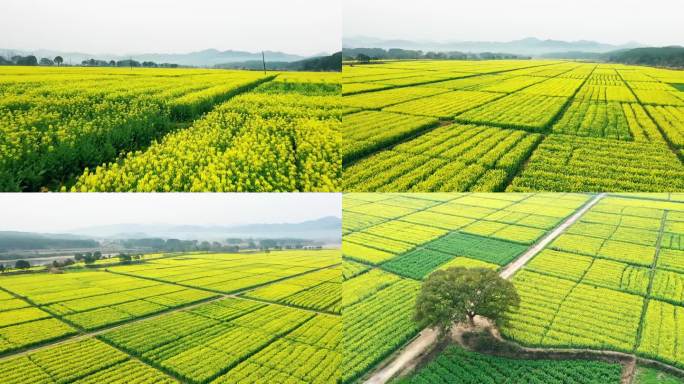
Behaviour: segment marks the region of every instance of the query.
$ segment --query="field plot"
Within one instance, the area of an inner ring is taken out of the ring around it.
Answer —
[[[586,202],[590,196],[571,194],[439,194],[358,194],[344,195],[343,219],[346,229],[343,238],[343,255],[347,272],[342,283],[342,311],[345,352],[342,363],[342,382],[350,382],[360,377],[419,332],[411,317],[414,304],[422,279],[437,269],[453,266],[478,267],[497,269],[507,264]]]
[[[676,346],[684,342],[680,329],[684,329],[681,316],[684,275],[678,267],[681,263],[682,248],[679,241],[684,235],[684,204],[669,200],[669,196],[650,195],[646,198],[626,195],[619,197],[605,197],[514,276],[513,281],[522,299],[521,307],[509,315],[510,324],[502,329],[503,334],[526,345],[617,350],[640,355],[680,367],[684,366],[684,354]]]
[[[197,254],[157,260],[141,265],[122,266],[109,269],[112,272],[190,287],[221,293],[232,293],[304,274],[301,281],[306,283],[331,281],[335,279],[335,274],[322,271],[317,273],[313,272],[319,269],[331,267],[339,263],[339,250],[324,250],[313,253],[315,257],[310,253],[298,251],[288,251],[265,253],[243,254]]]
[[[516,384],[539,383],[596,384],[620,383],[622,367],[618,364],[576,360],[521,360],[501,358],[469,352],[458,347],[452,346],[447,349],[436,359],[412,376],[396,381],[401,384],[412,384],[433,383],[438,384],[477,383],[488,384],[505,383]]]
[[[524,168],[512,181],[506,190],[516,192],[548,190],[615,191],[655,191],[664,190],[681,191],[684,186],[684,171],[676,155],[663,149],[662,145],[651,143],[630,142],[604,139],[563,135],[551,135],[544,140],[532,154]]]
[[[344,174],[343,189],[347,191],[364,191],[371,190],[388,192],[397,191],[414,191],[419,192],[442,191],[488,191],[501,189],[506,185],[541,138],[538,134],[489,127],[456,124],[438,128],[430,132],[361,160],[347,168]]]
[[[174,383],[175,381],[163,373],[152,368],[134,359],[122,352],[104,343],[94,339],[88,339],[81,341],[71,342],[16,358],[10,358],[0,361],[0,372],[3,378],[3,382],[10,384],[31,383],[90,383],[107,382]]]
[[[289,73],[263,73],[247,71],[176,69],[30,68],[3,67],[0,73],[0,191],[68,190],[79,191],[326,191],[338,189],[341,172],[340,115],[349,109],[340,105],[339,74]]]
[[[231,254],[190,253],[157,258],[141,263],[90,272],[68,272],[61,274],[32,274],[0,277],[0,299],[6,304],[0,312],[0,348],[0,373],[3,383],[71,383],[134,382],[143,384],[184,382],[191,383],[278,382],[298,384],[335,382],[342,359],[342,323],[340,315],[342,270],[339,250],[300,250],[259,253]],[[11,352],[37,344],[46,344],[38,349],[15,355]],[[68,339],[78,332],[82,337]],[[51,340],[65,340],[51,345]],[[21,337],[28,341],[21,345]]]
[[[594,191],[661,192],[682,190],[684,177],[684,92],[672,85],[684,82],[684,75],[676,71],[646,67],[542,60],[508,61],[426,61],[343,65],[343,86],[354,86],[353,94],[344,94],[342,104],[359,109],[355,114],[344,116],[342,130],[350,135],[345,144],[343,190],[350,192],[510,191],[527,192],[539,191],[578,192]],[[432,81],[411,83],[405,79],[433,76]],[[389,82],[386,77],[403,81]]]
[[[0,281],[0,287],[26,299],[26,300],[41,309],[28,308],[23,310],[33,310],[42,313],[47,317],[49,313],[79,328],[89,330],[130,320],[142,316],[166,310],[173,307],[211,298],[215,294],[157,282],[110,274],[103,274],[99,272],[82,272],[56,275],[27,275],[7,276]],[[17,314],[12,316],[18,318]]]

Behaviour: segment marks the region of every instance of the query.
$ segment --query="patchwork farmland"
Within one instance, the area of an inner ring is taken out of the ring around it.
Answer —
[[[164,192],[177,191],[258,192],[281,191],[338,191],[341,176],[340,139],[341,113],[347,109],[339,105],[340,97],[339,73],[275,72],[181,69],[66,68],[0,67],[0,191],[89,191],[123,192],[127,191]]]
[[[684,95],[684,72],[658,68],[543,60],[499,61],[391,61],[369,65],[349,64],[343,67],[343,104],[358,111],[349,110],[343,117],[343,190],[350,192],[427,192],[492,191],[531,192],[536,191],[581,192],[593,191],[656,192],[681,191],[684,186]]]
[[[362,381],[385,365],[421,331],[412,318],[415,300],[423,280],[433,271],[454,266],[489,268],[502,271],[539,242],[572,216],[565,229],[538,252],[510,277],[522,300],[519,308],[505,314],[508,321],[500,330],[503,337],[527,347],[616,351],[684,369],[684,332],[684,266],[684,194],[619,194],[603,195],[581,194],[479,193],[383,194],[349,193],[344,195],[343,242],[344,275],[342,305],[345,352],[341,370],[343,383]],[[521,373],[538,363],[519,363],[494,360],[453,350],[426,366],[425,370],[405,382],[450,382],[441,366],[469,375],[474,364],[520,366]],[[587,369],[587,382],[620,383],[620,375],[609,374],[613,368],[579,364],[576,369]],[[603,381],[589,381],[594,368],[599,378],[607,371]],[[531,380],[535,375],[530,372],[520,381]]]
[[[339,250],[275,251],[267,253],[227,254],[178,254],[154,259],[143,263],[110,267],[106,269],[67,272],[60,274],[35,273],[0,277],[0,375],[3,383],[177,383],[227,383],[246,382],[329,383],[335,381],[341,359],[341,271]]]

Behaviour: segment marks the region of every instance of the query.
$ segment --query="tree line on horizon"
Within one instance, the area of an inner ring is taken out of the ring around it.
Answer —
[[[466,53],[458,51],[440,52],[416,50],[411,50],[396,48],[385,49],[381,48],[344,48],[342,53],[344,61],[353,60],[360,62],[367,62],[381,60],[415,60],[419,59],[440,60],[493,60],[516,59],[531,59],[531,57],[522,55],[503,53],[481,52],[483,53]]]
[[[135,60],[129,59],[115,61],[115,60],[106,61],[106,60],[91,59],[87,60],[83,60],[78,66],[101,67],[136,67],[159,68],[176,68],[180,67],[178,64],[166,63],[159,64],[152,61],[146,61],[140,62]],[[16,55],[9,58],[10,59],[0,56],[0,65],[35,66],[71,66],[64,64],[63,56],[57,56],[52,59],[43,57],[39,59],[33,55],[22,56],[20,55]]]

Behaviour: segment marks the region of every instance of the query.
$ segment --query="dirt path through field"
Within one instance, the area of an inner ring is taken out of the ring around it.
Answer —
[[[364,383],[367,384],[384,384],[399,373],[404,371],[409,365],[415,365],[415,360],[420,356],[429,352],[434,345],[437,339],[437,331],[432,329],[424,329],[421,333],[402,349],[400,353],[390,362],[372,374]],[[566,219],[559,225],[530,248],[522,255],[503,269],[499,275],[505,279],[509,279],[530,260],[574,223],[601,199],[606,195],[603,193],[594,196],[571,216]],[[457,338],[464,331],[456,325],[452,330],[452,337]],[[486,326],[486,324],[482,323],[477,326]]]
[[[601,199],[606,195],[603,193],[595,196],[576,212],[525,252],[525,253],[509,264],[501,271],[500,276],[505,279],[509,279],[511,277],[528,262],[561,234],[570,226],[573,224]]]
[[[419,356],[429,350],[430,347],[435,344],[437,337],[437,331],[434,329],[424,329],[415,339],[404,348],[399,356],[386,366],[377,372],[364,383],[369,384],[382,384],[387,382],[399,372],[404,369],[407,365],[411,363]]]

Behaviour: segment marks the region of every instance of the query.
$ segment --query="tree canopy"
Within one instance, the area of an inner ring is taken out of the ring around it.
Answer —
[[[423,284],[416,303],[414,318],[422,327],[438,327],[441,336],[445,337],[453,324],[467,321],[473,326],[475,316],[479,315],[489,319],[500,325],[504,320],[502,316],[508,309],[518,307],[520,299],[513,284],[499,276],[497,272],[493,270],[480,268],[467,269],[462,267],[454,267],[444,270],[436,271],[429,276]]]

